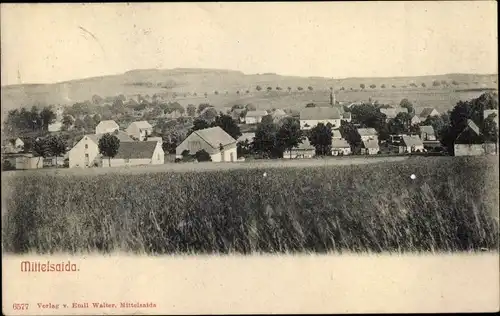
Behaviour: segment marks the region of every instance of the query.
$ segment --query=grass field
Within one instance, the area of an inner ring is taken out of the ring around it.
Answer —
[[[498,164],[494,157],[419,157],[405,160],[370,164],[298,166],[294,168],[262,167],[222,170],[174,171],[134,173],[117,172],[76,176],[65,172],[58,174],[28,172],[12,173],[2,181],[2,251],[18,253],[29,251],[41,253],[64,252],[72,253],[125,251],[150,254],[211,253],[225,253],[370,252],[470,251],[498,249]],[[415,181],[410,178],[411,174],[417,175]]]

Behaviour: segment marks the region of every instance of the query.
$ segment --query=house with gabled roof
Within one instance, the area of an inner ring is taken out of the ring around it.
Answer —
[[[357,131],[360,136],[362,141],[369,140],[377,140],[378,142],[378,135],[377,131],[373,128],[358,128]]]
[[[436,135],[434,129],[432,125],[423,125],[419,127],[420,133],[420,138],[424,141],[436,141]]]
[[[99,139],[105,134],[89,134],[83,136],[81,140],[76,143],[70,150],[68,153],[69,163],[69,168],[79,167],[82,168],[97,166],[99,166],[101,162],[101,158],[99,152],[98,143],[99,145]],[[120,140],[120,144],[133,141],[128,135],[128,134],[122,131],[116,130],[110,134],[116,136]]]
[[[300,126],[302,130],[309,130],[321,123],[325,125],[329,123],[331,124],[333,129],[338,129],[341,124],[341,119],[342,117],[338,109],[333,107],[310,107],[301,109],[300,114]]]
[[[457,156],[489,155],[493,155],[497,154],[498,150],[498,143],[486,143],[483,141],[482,134],[479,127],[471,120],[469,118],[466,125],[460,134],[456,138],[454,144],[454,155]]]
[[[484,119],[486,119],[491,116],[492,116],[494,121],[498,124],[498,110],[494,109],[488,109],[483,111],[483,115]]]
[[[423,108],[419,115],[419,117],[421,121],[425,121],[429,116],[438,116],[440,115],[438,111],[433,108],[429,107],[424,107],[426,108]]]
[[[111,133],[117,130],[119,130],[119,125],[113,120],[105,120],[100,122],[99,123],[95,129],[95,133],[96,135],[101,134]]]
[[[400,144],[399,145],[399,153],[407,153],[420,152],[424,152],[424,145],[422,141],[418,135],[402,135]]]
[[[237,143],[243,142],[248,142],[248,144],[251,144],[253,141],[255,137],[255,133],[242,133],[242,135],[237,139]]]
[[[380,112],[386,115],[386,121],[390,121],[388,120],[393,119],[400,113],[408,113],[408,108],[398,107],[391,108],[393,107],[390,108],[380,108]]]
[[[332,138],[331,151],[332,155],[336,156],[343,155],[347,155],[351,154],[351,148],[349,144],[345,139],[339,138]]]
[[[184,154],[194,155],[201,150],[205,150],[210,156],[212,162],[233,162],[237,161],[237,140],[232,137],[219,126],[193,131],[176,149],[176,158],[181,159]]]
[[[367,155],[374,155],[379,153],[380,149],[377,139],[368,139],[362,141],[361,153]]]
[[[245,116],[245,123],[248,124],[257,124],[261,122],[263,117],[268,115],[268,112],[264,110],[256,110],[254,111],[248,111]]]
[[[149,165],[153,165],[164,164],[164,153],[161,142],[155,141],[148,141],[136,141],[120,143],[117,154],[113,157],[109,159],[103,157],[102,167],[108,167],[132,166]]]
[[[315,148],[310,142],[308,138],[306,137],[298,145],[288,152],[284,152],[283,158],[292,159],[307,158],[311,158],[315,156]]]
[[[142,141],[150,135],[151,135],[153,131],[153,127],[149,122],[145,121],[137,121],[133,122],[127,127],[126,131],[128,135],[132,138],[137,140]]]
[[[420,117],[418,115],[414,114],[413,114],[410,121],[411,125],[416,125],[420,123],[421,121]]]

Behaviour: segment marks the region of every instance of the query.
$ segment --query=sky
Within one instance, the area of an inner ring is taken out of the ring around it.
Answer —
[[[212,68],[238,70],[248,74],[272,72],[284,75],[317,76],[336,78],[434,75],[450,73],[473,73],[492,74],[498,72],[497,29],[497,10],[495,1],[426,2],[349,2],[217,3],[147,3],[69,4],[1,4],[1,75],[2,85],[25,83],[50,83],[82,78],[122,73],[134,69],[165,68]]]

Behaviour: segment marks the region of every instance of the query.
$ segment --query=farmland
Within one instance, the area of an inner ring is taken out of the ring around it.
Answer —
[[[270,166],[224,170],[173,171],[134,173],[101,173],[76,176],[65,171],[58,174],[36,173],[12,173],[3,181],[2,208],[2,248],[3,252],[76,253],[120,251],[151,254],[196,254],[331,252],[436,252],[494,250],[498,245],[498,165],[493,157],[421,157],[397,161],[368,164],[299,166],[295,168],[281,168]]]

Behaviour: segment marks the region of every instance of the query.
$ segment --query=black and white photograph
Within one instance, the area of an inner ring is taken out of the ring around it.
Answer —
[[[2,305],[4,315],[251,314],[441,312],[494,312],[499,310],[499,250],[498,67],[497,3],[493,1],[391,1],[342,2],[64,3],[1,4],[1,67]]]

